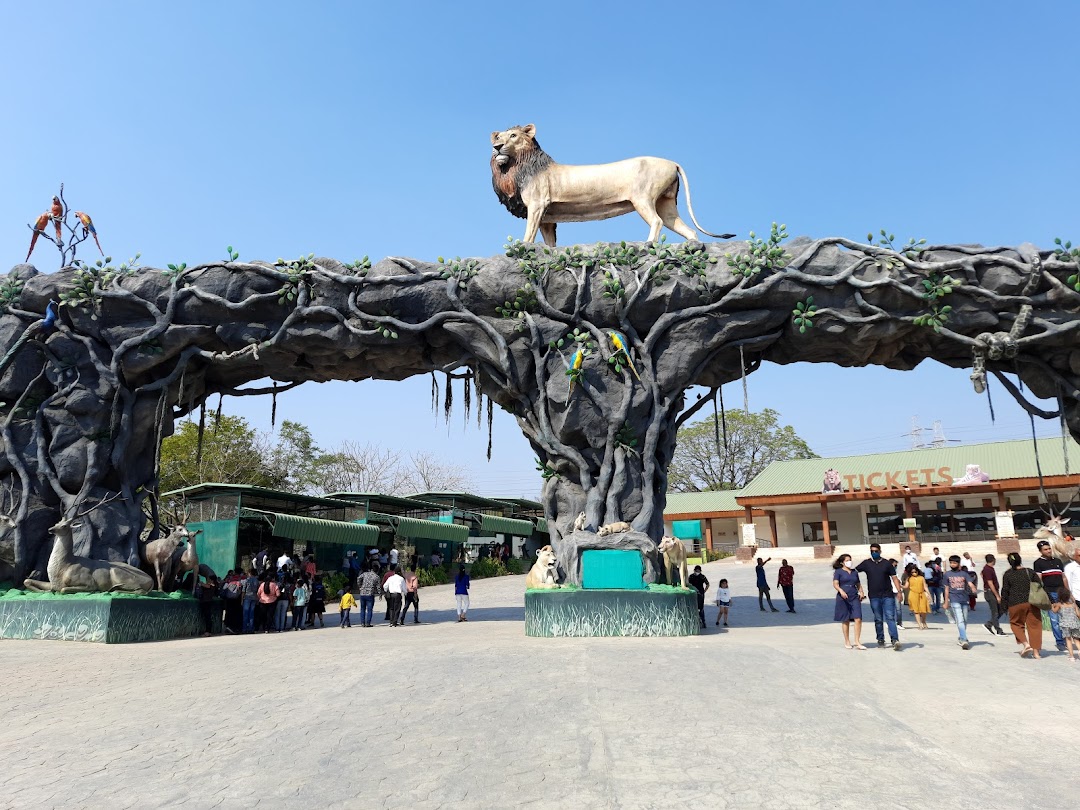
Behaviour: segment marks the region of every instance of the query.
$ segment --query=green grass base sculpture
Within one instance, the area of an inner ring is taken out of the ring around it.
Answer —
[[[554,590],[527,590],[525,596],[525,628],[527,637],[587,637],[620,636],[630,637],[685,636],[698,635],[700,627],[695,591],[662,585],[650,585],[645,590],[585,590],[573,587],[566,587]]]
[[[198,602],[187,595],[154,593],[144,596],[121,594],[73,594],[31,593],[14,589],[3,590],[0,585],[0,639],[32,639],[119,643],[168,640],[202,635],[204,628]],[[219,609],[215,612],[216,632],[221,632],[221,613]]]

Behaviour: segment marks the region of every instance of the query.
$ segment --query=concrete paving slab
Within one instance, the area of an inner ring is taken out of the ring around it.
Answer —
[[[58,642],[0,641],[6,681],[0,695],[0,807],[163,807],[660,808],[676,806],[803,808],[926,807],[944,800],[959,806],[1040,807],[1075,788],[1074,743],[1080,728],[1080,708],[1067,696],[1080,693],[1080,667],[1051,649],[1040,663],[1017,658],[1014,639],[987,634],[985,604],[972,614],[972,650],[962,651],[945,619],[933,618],[930,631],[901,630],[902,650],[843,650],[839,626],[832,622],[831,568],[825,563],[796,564],[797,614],[758,612],[753,567],[724,561],[704,567],[713,586],[726,575],[734,595],[730,629],[709,626],[702,636],[660,639],[531,639],[523,636],[523,576],[474,581],[469,623],[456,623],[451,585],[421,590],[422,625],[340,629],[332,613],[324,630],[112,646]],[[862,640],[873,643],[871,621]]]

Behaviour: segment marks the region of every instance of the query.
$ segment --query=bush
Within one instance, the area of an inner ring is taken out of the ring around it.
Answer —
[[[323,574],[323,581],[326,591],[327,597],[327,602],[336,601],[338,592],[346,590],[348,586],[349,580],[348,576],[340,572]]]
[[[507,575],[507,571],[500,561],[495,560],[489,557],[478,559],[475,563],[473,563],[469,572],[472,579],[477,579],[494,577]]]
[[[733,556],[730,552],[724,551],[711,551],[705,550],[705,562],[712,562]]]
[[[418,578],[419,586],[422,587],[447,584],[450,580],[447,572],[441,565],[440,567],[426,568],[421,569],[418,573]]]
[[[524,573],[523,561],[521,559],[514,557],[510,557],[505,564],[505,570],[507,574],[518,575]]]

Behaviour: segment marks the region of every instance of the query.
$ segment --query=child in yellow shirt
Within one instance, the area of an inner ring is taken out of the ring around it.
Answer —
[[[351,627],[350,613],[352,608],[357,604],[353,595],[350,591],[346,590],[341,594],[339,625],[341,627]]]

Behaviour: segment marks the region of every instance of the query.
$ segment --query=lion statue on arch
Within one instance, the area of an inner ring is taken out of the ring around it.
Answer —
[[[639,157],[600,165],[565,165],[556,163],[537,143],[535,125],[529,124],[491,133],[492,154],[490,163],[494,190],[501,203],[515,216],[526,219],[525,242],[534,242],[538,231],[547,245],[556,246],[556,223],[600,220],[637,211],[650,227],[648,241],[656,241],[665,226],[688,240],[697,240],[697,233],[678,216],[677,201],[680,179],[686,188],[687,209],[696,227],[709,236],[720,239],[732,239],[735,234],[715,234],[705,230],[697,221],[692,208],[688,180],[682,167],[673,161],[652,157]]]

